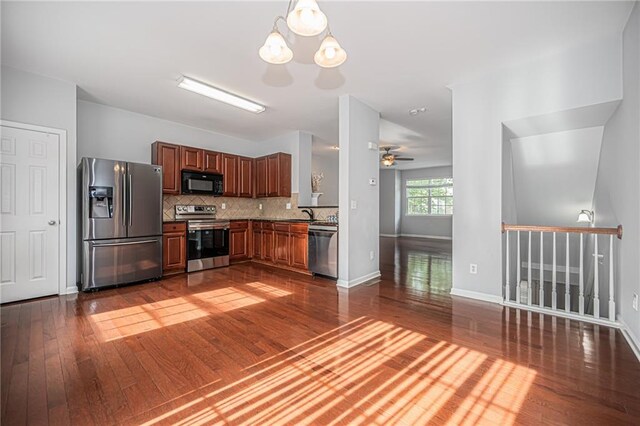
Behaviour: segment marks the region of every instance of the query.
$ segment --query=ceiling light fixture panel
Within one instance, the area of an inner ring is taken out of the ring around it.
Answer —
[[[210,98],[254,113],[260,113],[265,111],[266,107],[262,105],[224,90],[207,84],[183,75],[178,82],[178,87]]]
[[[409,114],[412,116],[415,116],[421,113],[424,113],[428,110],[427,109],[426,107],[420,107],[418,108],[414,108],[409,110]]]

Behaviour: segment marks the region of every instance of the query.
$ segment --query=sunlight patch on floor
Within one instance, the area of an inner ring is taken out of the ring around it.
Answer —
[[[177,297],[91,315],[89,317],[104,341],[110,341],[172,325],[253,305],[272,299],[290,295],[290,292],[259,282],[255,282]]]
[[[498,359],[492,360],[484,353],[442,341],[426,347],[426,336],[392,324],[363,317],[286,351],[278,356],[249,367],[245,378],[197,398],[150,421],[148,425],[164,422],[180,425],[207,424],[348,424],[352,425],[387,424],[405,424],[418,425],[433,422],[459,424],[512,424],[536,375],[534,370]],[[426,350],[418,355],[418,346]]]

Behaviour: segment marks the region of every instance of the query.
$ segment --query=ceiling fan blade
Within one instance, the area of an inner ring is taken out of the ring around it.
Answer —
[[[414,159],[415,158],[403,157],[396,157],[395,160],[398,161],[413,161]]]

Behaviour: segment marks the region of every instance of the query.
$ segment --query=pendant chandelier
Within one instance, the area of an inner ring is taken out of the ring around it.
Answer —
[[[318,50],[314,56],[315,63],[324,68],[331,68],[336,67],[344,63],[347,57],[346,51],[341,47],[336,39],[331,33],[326,15],[321,10],[315,0],[289,0],[286,17],[280,16],[275,17],[272,31],[268,36],[264,44],[259,50],[259,56],[266,62],[272,64],[286,64],[293,58],[293,52],[288,46],[285,39],[278,29],[277,25],[280,20],[284,21],[292,32],[300,36],[316,36],[326,30],[326,34]],[[291,7],[294,1],[296,6]]]

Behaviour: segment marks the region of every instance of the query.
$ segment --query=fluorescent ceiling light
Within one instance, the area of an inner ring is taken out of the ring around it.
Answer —
[[[183,76],[179,81],[178,85],[179,87],[204,96],[251,112],[258,113],[265,111],[265,106],[256,103],[223,90],[206,84],[188,77]]]

